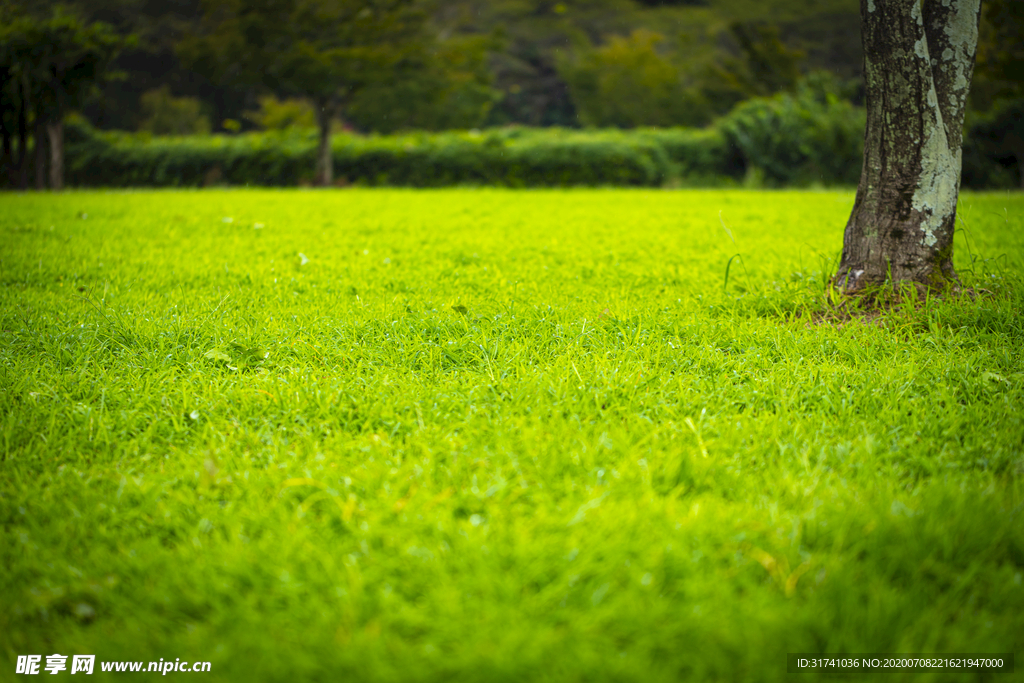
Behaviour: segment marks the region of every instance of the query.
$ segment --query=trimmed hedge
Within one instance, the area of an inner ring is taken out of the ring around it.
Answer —
[[[336,135],[333,142],[335,173],[339,185],[436,187],[452,185],[490,185],[511,187],[721,185],[747,184],[773,186],[821,184],[855,186],[861,169],[864,113],[820,84],[809,80],[794,93],[748,100],[707,129],[590,130],[510,128],[429,134],[421,133],[381,136]],[[213,185],[294,186],[312,183],[315,162],[316,132],[303,129],[232,136],[154,137],[144,134],[97,132],[79,119],[67,123],[66,169],[68,185],[84,187],[195,187]],[[983,126],[974,125],[965,140],[964,186],[1012,186],[1015,175],[982,145]]]
[[[675,128],[665,129],[638,129],[628,134],[637,136],[660,146],[666,153],[671,163],[670,178],[691,185],[717,185],[744,177],[748,164],[740,149],[729,142],[718,126],[706,129]]]
[[[452,185],[490,185],[511,187],[721,185],[747,184],[773,186],[821,184],[855,186],[861,169],[864,112],[833,94],[826,85],[810,80],[793,93],[745,101],[707,130],[686,128],[618,130],[535,129],[516,127],[480,131],[372,136],[341,134],[334,137],[333,152],[337,184],[437,187]],[[316,132],[303,129],[232,136],[154,137],[144,134],[98,132],[78,118],[66,124],[66,177],[69,185],[84,187],[195,187],[213,185],[293,186],[311,184],[315,162]],[[990,151],[984,124],[969,127],[964,146],[964,187],[1013,187],[1019,177],[1019,163]]]
[[[701,176],[723,183],[738,173],[730,165],[724,138],[701,131],[646,132],[637,135],[618,131],[525,130],[516,128],[491,131],[383,136],[336,135],[333,146],[335,177],[343,184],[431,187],[461,184],[496,185],[516,187],[571,186],[576,185],[661,186],[683,169],[700,168]],[[99,133],[76,121],[68,126],[67,175],[69,184],[80,186],[163,186],[192,187],[217,184],[271,186],[294,186],[312,181],[316,140],[313,131],[166,138],[120,133]],[[688,159],[679,160],[679,149]]]
[[[66,180],[69,185],[85,187],[191,187],[222,184],[295,185],[311,174],[314,161],[313,143],[306,134],[268,134],[233,136],[220,135],[176,137],[152,137],[148,135],[95,131],[78,120],[66,126]]]

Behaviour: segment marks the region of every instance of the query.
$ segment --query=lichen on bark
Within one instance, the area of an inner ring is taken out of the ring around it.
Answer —
[[[963,116],[977,42],[977,29],[980,0],[861,0],[867,98],[867,126],[865,134],[865,156],[855,204],[844,235],[844,249],[835,283],[844,291],[854,294],[889,281],[896,283],[909,281],[932,288],[958,282],[952,263],[953,237],[960,178]]]

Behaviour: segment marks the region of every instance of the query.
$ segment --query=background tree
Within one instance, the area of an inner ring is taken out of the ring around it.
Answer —
[[[293,128],[313,128],[316,124],[316,120],[312,105],[308,101],[301,99],[294,99],[280,100],[272,95],[264,95],[259,98],[259,108],[244,113],[243,117],[262,130],[268,130],[281,131]]]
[[[1024,3],[1019,0],[986,0],[983,5],[980,25],[975,75],[972,83],[970,101],[975,110],[985,112],[990,110],[1001,101],[1023,99],[1024,95]]]
[[[807,185],[816,183],[852,185],[858,182],[859,163],[863,158],[864,112],[844,97],[843,85],[829,72],[814,72],[801,80],[793,92],[779,92],[769,98],[752,98],[739,104],[717,122],[716,126],[743,158],[748,183],[777,187]]]
[[[44,186],[45,157],[44,138],[50,140],[49,178],[51,190],[63,189],[64,162],[63,123],[69,111],[82,104],[100,82],[111,75],[110,65],[126,40],[103,22],[86,23],[58,6],[50,17],[41,20],[25,15],[17,16],[6,25],[2,34],[0,52],[6,55],[7,69],[17,86],[14,92],[18,98],[20,137],[23,154],[29,111],[33,122],[37,188]],[[4,91],[9,94],[13,91],[9,88]]]
[[[699,90],[687,86],[682,71],[657,49],[666,39],[660,34],[639,28],[628,37],[612,36],[606,44],[596,49],[575,51],[574,56],[563,59],[559,69],[568,82],[582,124],[590,126],[615,126],[625,128],[639,126],[701,125],[710,118],[710,106]]]
[[[487,67],[487,57],[495,42],[486,36],[458,36],[442,40],[423,41],[406,51],[391,67],[389,77],[370,83],[353,95],[346,117],[359,129],[386,133],[404,129],[419,129],[436,130],[476,128],[484,124],[493,106],[501,96],[492,86],[492,77]]]
[[[165,85],[141,95],[141,107],[145,117],[139,129],[157,135],[175,135],[208,134],[211,129],[209,118],[202,113],[199,99],[192,97],[174,97],[171,93],[169,86]]]
[[[723,34],[723,38],[736,46],[737,56],[727,55],[712,62],[705,77],[704,88],[710,98],[722,108],[716,113],[723,113],[736,104],[751,97],[766,97],[781,91],[792,91],[801,77],[800,66],[806,54],[801,50],[789,47],[781,40],[779,28],[775,25],[762,22],[747,22],[733,21]]]
[[[984,155],[1000,164],[1008,166],[1012,163],[1017,165],[1017,186],[1024,191],[1024,98],[1000,100],[987,112],[977,117],[971,128],[972,141]],[[1001,168],[995,165],[994,169]]]
[[[410,51],[416,50],[425,38],[423,31],[426,16],[413,0],[207,0],[201,34],[182,43],[180,53],[191,67],[205,72],[218,82],[235,81],[265,86],[279,95],[303,97],[313,102],[319,134],[316,168],[316,184],[330,185],[333,174],[331,150],[332,121],[342,114],[354,95],[367,85],[389,79],[389,70]]]
[[[971,146],[968,151],[973,154],[971,170],[990,176],[997,174],[1007,176],[1015,170],[1016,176],[1014,184],[1024,190],[1024,3],[1017,0],[988,0],[983,4],[979,35],[978,53],[970,100],[973,111],[970,116],[969,134]],[[1001,178],[988,177],[985,184],[1000,185]]]
[[[958,283],[952,261],[956,211],[960,183],[962,130],[978,40],[979,0],[862,0],[861,10],[867,113],[863,165],[854,207],[845,230],[843,252],[834,283],[845,293],[858,293],[888,281],[914,283],[922,287],[937,289]]]
[[[10,6],[0,6],[0,124],[2,128],[2,155],[0,161],[8,173],[8,181],[11,186],[23,189],[27,186],[27,162],[30,92],[28,51],[24,33],[17,24],[18,18]]]
[[[491,70],[502,98],[493,108],[488,124],[520,123],[541,126],[576,126],[593,122],[600,107],[592,93],[621,86],[606,99],[617,101],[628,99],[635,79],[623,75],[625,61],[644,52],[634,36],[657,34],[663,38],[653,46],[657,58],[676,73],[670,86],[666,79],[658,97],[644,96],[656,111],[664,108],[668,91],[672,109],[685,114],[674,124],[707,123],[742,100],[792,86],[794,75],[819,69],[833,71],[844,81],[859,77],[861,64],[860,41],[856,29],[858,0],[821,0],[812,4],[795,0],[715,0],[710,2],[610,0],[447,0],[433,21],[451,31],[474,33],[499,30],[505,45],[491,54]],[[754,75],[767,67],[771,78],[760,80]],[[622,40],[631,44],[632,51],[621,50]],[[613,42],[620,47],[609,52]]]
[[[856,29],[858,0],[706,0],[416,0],[425,2],[425,29],[438,48],[430,47],[431,65],[422,79],[406,79],[396,72],[393,81],[373,84],[372,92],[356,93],[345,114],[363,130],[382,131],[411,126],[432,128],[467,125],[485,109],[479,127],[508,124],[578,126],[577,105],[557,55],[583,59],[591,52],[607,46],[613,38],[626,39],[635,31],[649,31],[665,36],[656,51],[678,71],[685,93],[697,92],[715,108],[708,116],[724,114],[736,101],[758,94],[735,89],[722,93],[722,71],[738,63],[743,77],[749,62],[730,26],[739,21],[743,27],[775,29],[784,48],[807,53],[798,67],[803,74],[820,68],[835,73],[844,81],[860,76],[860,42]],[[138,130],[146,119],[140,97],[166,85],[173,96],[197,98],[214,131],[233,130],[228,120],[255,127],[243,114],[258,108],[258,98],[269,93],[262,82],[235,78],[213,80],[208,69],[193,69],[179,57],[179,42],[209,31],[204,19],[204,0],[0,0],[35,18],[46,19],[58,3],[66,6],[85,22],[104,21],[122,35],[139,35],[137,43],[122,50],[113,67],[125,78],[101,86],[102,96],[89,98],[79,110],[92,125],[104,129]],[[448,62],[442,52],[453,55],[466,45],[465,40],[488,40],[488,47],[478,64],[478,49],[468,49],[472,64]],[[429,89],[416,87],[429,81],[438,85]],[[410,96],[423,106],[410,107]]]
[[[74,16],[58,9],[48,22],[41,24],[35,57],[40,81],[43,86],[37,115],[39,120],[44,121],[50,144],[50,187],[54,190],[62,190],[64,182],[64,120],[69,111],[80,106],[101,81],[112,75],[111,68],[114,59],[125,43],[125,38],[119,35],[108,25],[101,22],[86,24]]]

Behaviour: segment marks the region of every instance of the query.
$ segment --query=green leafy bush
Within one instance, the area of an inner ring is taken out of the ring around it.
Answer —
[[[67,176],[71,185],[98,187],[195,187],[221,184],[244,185],[295,185],[313,174],[313,134],[295,130],[231,136],[154,137],[146,134],[98,133],[76,121],[68,125],[67,154]]]
[[[176,97],[172,95],[168,86],[164,86],[144,93],[141,97],[141,107],[145,118],[140,126],[140,130],[156,135],[183,135],[206,134],[211,130],[209,118],[202,113],[199,100],[191,97]]]
[[[422,130],[439,131],[480,127],[501,95],[492,86],[492,78],[487,66],[487,55],[491,40],[479,37],[462,37],[445,40],[430,50],[415,51],[394,70],[393,78],[368,84],[354,94],[346,111],[346,120],[360,130],[387,134],[405,130]]]
[[[803,81],[794,94],[781,93],[769,98],[753,98],[741,104],[719,122],[718,126],[730,144],[738,150],[750,174],[761,178],[770,186],[821,184],[857,184],[861,169],[865,113],[839,96],[837,84],[827,76],[816,74]]]
[[[744,158],[736,147],[732,144],[718,127],[704,129],[682,128],[651,128],[641,129],[625,134],[637,136],[659,146],[664,150],[673,166],[672,177],[690,185],[717,185],[725,178],[741,178],[746,168]]]
[[[560,70],[568,83],[582,122],[587,125],[629,128],[640,125],[668,126],[673,124],[700,125],[711,119],[711,107],[697,88],[685,87],[683,75],[671,60],[659,53],[658,47],[665,39],[662,34],[637,29],[628,37],[613,36],[606,45],[596,49],[583,51],[582,56],[562,59]]]
[[[281,100],[271,95],[259,97],[259,109],[248,112],[244,116],[258,128],[264,130],[284,130],[295,127],[302,128],[312,128],[317,124],[313,106],[309,101],[297,98]]]

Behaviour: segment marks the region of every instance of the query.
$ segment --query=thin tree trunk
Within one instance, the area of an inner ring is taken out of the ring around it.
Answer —
[[[317,120],[319,131],[319,142],[317,154],[315,182],[316,185],[326,187],[331,185],[333,178],[333,160],[331,150],[331,123],[333,108],[317,103]]]
[[[867,123],[863,167],[854,207],[844,234],[844,247],[835,282],[843,292],[853,294],[884,283],[912,282],[933,289],[959,283],[952,262],[956,209],[960,183],[962,132],[966,99],[972,75],[977,42],[980,0],[861,0],[861,9],[867,101]]]
[[[1017,138],[1011,140],[1012,145],[1011,149],[1017,162],[1020,182],[1020,189],[1024,191],[1024,139]]]
[[[14,161],[12,146],[12,137],[11,132],[8,126],[4,125],[2,137],[2,161],[0,161],[0,167],[6,172],[8,184],[13,185],[11,181]]]
[[[12,184],[16,185],[20,191],[27,189],[28,183],[27,154],[28,125],[27,118],[27,104],[25,100],[25,88],[22,86],[18,112],[18,155],[16,167],[13,170],[16,178],[12,179]]]
[[[63,121],[59,119],[47,124],[47,131],[49,139],[50,149],[50,166],[49,170],[50,180],[50,186],[53,191],[59,191],[63,189],[64,181],[64,136]]]
[[[34,154],[35,188],[38,192],[46,189],[46,150],[45,146],[46,132],[46,126],[39,115],[37,113],[34,130],[33,150]]]
[[[11,144],[12,140],[10,128],[7,124],[7,111],[8,89],[11,82],[10,69],[5,67],[0,72],[3,75],[0,78],[0,129],[2,129],[2,145],[0,145],[0,172],[9,176],[5,179],[9,182],[11,165],[13,161]]]

